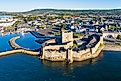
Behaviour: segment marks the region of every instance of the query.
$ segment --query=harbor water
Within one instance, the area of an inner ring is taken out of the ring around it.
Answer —
[[[0,81],[121,81],[121,52],[102,51],[102,52],[98,58],[93,59],[82,62],[75,62],[69,65],[67,65],[63,62],[53,62],[43,61],[41,60],[37,57],[30,56],[22,54],[15,54],[7,56],[1,57],[0,58]],[[22,37],[16,41],[20,46],[31,49],[36,49],[40,47],[40,44],[36,43],[35,40],[36,38],[29,33],[27,34],[23,35],[25,36],[19,35]],[[10,34],[12,35],[0,36],[0,52],[6,51],[8,50],[12,50],[12,48],[10,47],[8,42],[10,38],[15,37],[13,36],[17,36],[20,34]]]

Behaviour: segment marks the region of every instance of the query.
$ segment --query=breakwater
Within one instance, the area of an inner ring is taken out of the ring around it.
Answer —
[[[14,37],[9,40],[9,42],[10,46],[14,49],[23,49],[23,47],[19,46],[16,42],[16,40],[20,38],[20,36],[16,36],[18,37]]]
[[[39,55],[39,52],[35,52],[27,50],[21,49],[17,49],[19,50],[14,50],[3,52],[0,53],[0,56],[4,56],[13,54],[20,53],[30,55],[35,56]]]
[[[16,40],[20,38],[20,36],[16,36],[18,37],[14,37],[9,40],[9,42],[10,46],[14,49],[10,51],[2,52],[1,51],[0,56],[4,56],[13,54],[20,53],[34,56],[38,56],[39,54],[39,52],[35,52],[30,50],[25,49],[27,48],[22,47],[15,42]]]

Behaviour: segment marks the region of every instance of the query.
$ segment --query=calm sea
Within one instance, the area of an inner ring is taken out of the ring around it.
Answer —
[[[103,51],[99,57],[95,59],[82,62],[76,62],[72,64],[68,65],[62,62],[54,62],[42,61],[36,57],[26,55],[22,54],[16,54],[8,56],[0,57],[0,81],[121,81],[121,52],[119,52]],[[25,36],[22,36],[22,38],[17,40],[17,44],[18,42],[21,46],[32,49],[41,47],[40,46],[40,45],[35,42],[34,43],[35,37],[30,34],[26,34]],[[8,41],[11,37],[16,36],[18,36],[15,34],[13,35],[9,35],[2,37],[1,35],[0,40],[0,51],[10,50],[11,48],[8,43]]]

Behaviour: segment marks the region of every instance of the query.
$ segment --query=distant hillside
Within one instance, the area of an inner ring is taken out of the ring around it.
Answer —
[[[24,12],[24,14],[35,14],[48,13],[52,13],[61,14],[68,13],[71,14],[69,13],[74,14],[108,14],[117,15],[121,15],[121,9],[117,9],[103,10],[67,10],[59,9],[61,10],[55,9],[34,9],[36,10],[27,11],[29,12]]]
[[[6,14],[6,12],[0,12],[0,15],[2,15]]]
[[[36,14],[49,13],[62,14],[93,14],[98,15],[96,14],[100,15],[104,14],[102,15],[121,15],[121,9],[115,9],[101,10],[96,9],[98,10],[71,10],[57,9],[35,9],[30,11],[24,12],[0,12],[0,16],[2,14],[6,15],[7,14],[13,14],[11,15],[20,14]]]

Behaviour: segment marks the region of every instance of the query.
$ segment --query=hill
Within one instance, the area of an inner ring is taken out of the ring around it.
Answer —
[[[0,16],[2,14],[6,14],[4,15],[9,14],[38,14],[49,13],[62,14],[89,14],[102,15],[102,14],[105,15],[121,15],[121,9],[114,9],[100,10],[97,9],[93,10],[71,10],[57,9],[34,9],[34,10],[23,12],[0,12]]]

